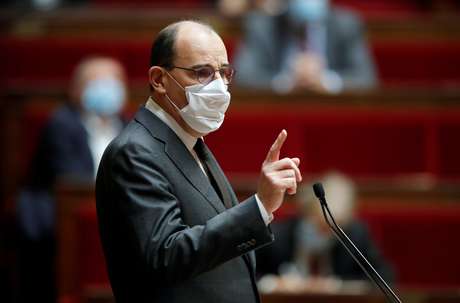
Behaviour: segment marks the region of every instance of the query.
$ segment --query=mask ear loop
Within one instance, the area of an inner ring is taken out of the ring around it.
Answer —
[[[166,97],[168,100],[176,110],[176,112],[177,110],[180,114],[181,110],[171,99],[166,92],[165,96],[166,94]]]
[[[169,77],[174,80],[175,83],[181,88],[185,91],[185,89],[172,75],[166,70],[165,70]]]
[[[178,113],[182,112],[181,111],[181,110],[171,99],[167,93],[165,93],[165,95],[169,102],[171,103]],[[185,91],[184,87],[166,70],[165,70],[169,77],[174,80],[175,83],[181,88]]]

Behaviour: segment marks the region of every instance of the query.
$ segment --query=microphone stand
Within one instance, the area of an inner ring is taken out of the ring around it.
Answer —
[[[339,241],[358,264],[368,277],[383,293],[388,301],[389,302],[401,303],[402,302],[391,288],[364,256],[361,252],[349,238],[345,233],[336,223],[327,204],[323,187],[321,183],[315,183],[313,186],[314,192],[320,203],[324,217],[329,227],[333,230],[334,234]]]

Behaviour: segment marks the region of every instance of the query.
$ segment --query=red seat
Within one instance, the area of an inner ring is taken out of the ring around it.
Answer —
[[[113,57],[121,61],[126,68],[128,77],[131,82],[146,83],[149,64],[151,41],[147,40],[90,40],[79,38],[68,39],[64,38],[24,39],[5,38],[0,40],[0,56],[3,62],[0,78],[1,86],[36,87],[58,85],[65,88],[76,65],[81,59],[89,56],[100,55]],[[398,41],[376,42],[372,47],[380,77],[384,86],[401,86],[405,85],[420,86],[451,86],[460,84],[460,57],[460,42],[438,42],[416,41],[408,42]],[[226,42],[228,49],[229,58],[233,59],[237,38],[227,38]]]
[[[434,288],[460,287],[460,259],[455,257],[460,254],[460,243],[456,238],[460,231],[460,207],[436,206],[435,200],[431,205],[397,204],[392,201],[388,201],[387,207],[368,206],[359,210],[359,216],[369,225],[371,233],[381,251],[394,267],[397,275],[397,284],[403,287]],[[95,208],[80,208],[75,214],[77,223],[78,258],[77,262],[79,271],[79,289],[82,291],[89,287],[109,285],[99,238]]]
[[[144,6],[157,7],[180,8],[200,8],[210,6],[209,1],[203,0],[133,0],[129,1],[123,0],[92,0],[92,3],[99,6],[137,6],[141,5]]]
[[[331,169],[335,169],[357,177],[388,177],[411,174],[428,173],[443,178],[460,178],[460,162],[457,157],[460,152],[460,141],[458,136],[460,127],[460,112],[455,110],[435,111],[431,109],[421,110],[346,109],[342,108],[316,109],[310,106],[291,108],[284,108],[280,106],[253,106],[239,107],[235,105],[230,109],[225,122],[217,134],[209,134],[207,141],[225,171],[230,174],[252,173],[257,174],[268,150],[276,136],[283,127],[288,130],[288,138],[282,150],[282,156],[297,156],[301,158],[301,169],[311,174],[320,174]],[[235,155],[245,155],[239,157],[235,160]]]
[[[359,214],[368,224],[373,236],[384,255],[392,264],[396,272],[398,284],[406,287],[435,288],[460,287],[460,259],[456,257],[460,254],[460,243],[457,238],[460,233],[460,206],[450,207],[436,205],[436,201],[426,206],[416,205],[396,206],[389,201],[388,207],[362,209]]]
[[[438,41],[425,41],[390,41],[374,43],[372,47],[380,78],[385,86],[419,86],[423,87],[430,86],[458,86],[460,83],[460,55],[460,42]]]
[[[82,292],[90,287],[105,286],[109,285],[108,275],[107,274],[105,261],[100,240],[96,212],[94,205],[91,207],[81,207],[75,212],[77,227],[78,258],[75,263],[78,264],[78,288]]]
[[[130,81],[147,81],[147,73],[148,72],[151,41],[115,40],[91,40],[80,38],[65,39],[61,38],[31,39],[23,39],[5,38],[0,40],[0,56],[3,62],[0,77],[1,86],[31,87],[52,86],[67,87],[76,64],[85,57],[92,56],[108,56],[118,59],[125,67]]]

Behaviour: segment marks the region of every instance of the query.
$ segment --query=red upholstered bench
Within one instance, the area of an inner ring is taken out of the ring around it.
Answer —
[[[0,56],[2,60],[2,72],[0,76],[0,86],[29,87],[54,86],[67,87],[73,71],[77,63],[82,59],[89,56],[108,56],[120,60],[125,67],[130,81],[147,81],[147,72],[149,64],[151,41],[125,40],[121,39],[115,40],[72,38],[17,39],[11,38],[1,38],[0,43]]]
[[[75,66],[82,58],[93,55],[111,56],[120,60],[126,68],[129,80],[133,82],[146,83],[150,52],[151,41],[147,40],[118,39],[104,40],[91,40],[80,38],[59,38],[27,39],[1,38],[0,43],[0,56],[3,62],[0,77],[0,86],[31,87],[58,85],[65,88]],[[421,86],[458,85],[460,81],[460,55],[460,42],[394,41],[376,42],[372,47],[381,80],[384,86],[402,86],[406,85]],[[228,38],[226,42],[230,59],[232,58],[237,45],[238,38]]]
[[[359,216],[369,225],[371,233],[384,256],[392,263],[397,275],[397,284],[402,287],[435,288],[460,287],[460,258],[460,243],[457,238],[460,233],[460,207],[436,206],[436,203],[422,205],[402,203],[390,202],[384,207],[365,206],[359,210]],[[107,287],[108,283],[105,265],[100,245],[95,208],[84,208],[76,210],[74,219],[77,223],[77,233],[76,238],[78,255],[75,261],[78,265],[78,288],[81,292],[91,287]]]
[[[392,264],[396,272],[398,284],[406,287],[421,288],[446,288],[451,287],[456,288],[460,287],[460,242],[458,238],[460,231],[460,206],[449,207],[437,205],[435,200],[432,204],[422,206],[415,204],[396,205],[389,200],[387,205],[382,207],[370,207],[362,209],[359,213],[360,217],[369,225],[372,235],[383,253]]]
[[[75,217],[77,225],[77,234],[76,240],[78,244],[77,251],[78,249],[76,264],[78,264],[78,276],[77,281],[79,292],[83,292],[92,287],[101,287],[108,286],[109,282],[104,258],[100,239],[95,207],[84,206],[75,210]]]
[[[282,156],[298,156],[302,158],[301,169],[310,174],[320,174],[332,169],[339,170],[351,175],[385,177],[410,174],[427,173],[444,178],[460,178],[460,161],[458,157],[460,153],[460,112],[455,110],[411,109],[392,110],[388,109],[332,108],[317,108],[297,105],[293,103],[287,106],[275,105],[232,106],[220,131],[214,134],[210,134],[206,139],[224,170],[230,174],[258,173],[261,164],[273,140],[282,128],[287,128],[288,138],[282,150]]]
[[[434,86],[458,86],[460,83],[460,55],[460,42],[456,41],[436,41],[415,40],[411,41],[388,41],[374,42],[372,47],[378,70],[382,83],[386,86]]]
[[[125,0],[92,0],[91,2],[99,6],[134,6],[143,5],[151,7],[155,7],[180,8],[197,8],[208,7],[210,6],[209,1],[203,0],[130,0],[129,2]]]

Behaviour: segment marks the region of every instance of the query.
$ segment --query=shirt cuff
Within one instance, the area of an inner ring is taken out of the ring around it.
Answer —
[[[257,194],[255,194],[255,198],[260,211],[262,217],[264,222],[267,226],[270,224],[274,217],[273,218],[273,214],[269,214],[260,200]]]

